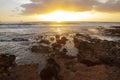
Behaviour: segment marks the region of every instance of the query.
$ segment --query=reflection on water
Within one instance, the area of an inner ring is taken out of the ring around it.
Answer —
[[[69,30],[70,32],[69,27],[67,29],[64,25],[64,27],[61,25],[57,25],[55,26],[51,26],[49,33],[50,32],[54,32],[58,34],[63,34],[68,32]]]
[[[63,30],[59,29],[61,28],[58,28],[55,30],[59,33],[58,34],[62,33]]]
[[[98,33],[99,31],[97,29],[93,28],[87,30],[93,33]]]

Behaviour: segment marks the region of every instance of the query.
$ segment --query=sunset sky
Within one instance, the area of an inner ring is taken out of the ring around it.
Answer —
[[[120,0],[0,0],[0,21],[3,22],[15,22],[26,21],[24,22],[31,21],[66,21],[93,21],[116,22],[120,22]]]

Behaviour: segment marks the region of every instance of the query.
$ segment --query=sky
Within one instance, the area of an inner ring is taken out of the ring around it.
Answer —
[[[0,0],[0,21],[3,22],[15,22],[26,21],[24,22],[31,21],[45,21],[49,20],[50,21],[59,19],[63,20],[78,21],[94,21],[111,22],[120,22],[120,0]],[[61,19],[57,16],[61,15],[61,17],[65,17],[65,16],[62,16],[63,15],[66,15],[66,17],[64,20],[64,18]],[[54,19],[52,18],[57,17]]]

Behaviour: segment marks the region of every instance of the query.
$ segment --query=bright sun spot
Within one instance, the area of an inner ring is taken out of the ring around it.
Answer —
[[[46,14],[39,15],[35,16],[40,20],[45,21],[54,21],[58,22],[69,21],[77,21],[89,18],[89,16],[90,18],[92,14],[89,12],[71,12],[59,10],[57,11],[56,11]]]

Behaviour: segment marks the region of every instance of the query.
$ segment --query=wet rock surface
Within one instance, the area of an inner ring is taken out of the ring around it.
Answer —
[[[80,62],[86,64],[88,66],[93,66],[101,64],[105,64],[111,66],[116,66],[120,67],[119,63],[120,61],[120,50],[118,46],[119,46],[120,42],[118,41],[119,42],[115,41],[111,41],[96,39],[92,39],[92,38],[90,39],[89,37],[85,37],[85,40],[84,41],[79,38],[75,36],[74,39],[75,47],[78,48],[79,52],[79,54],[77,55]],[[82,36],[80,35],[79,35],[80,37]]]
[[[43,38],[39,38],[39,40],[37,37],[37,41],[36,44],[38,45],[33,45],[30,50],[33,52],[40,53],[49,53],[47,54],[52,53],[53,53],[57,51],[58,52],[60,52],[61,48],[62,50],[63,45],[65,45],[68,40],[66,37],[58,35],[54,35],[56,36],[50,37],[48,36]],[[46,38],[49,37],[49,39]]]
[[[45,39],[42,39],[43,37],[41,37],[40,39],[37,39],[37,41],[36,44],[31,47],[31,49],[30,49],[32,52],[36,52],[36,53],[50,53],[51,52],[51,48],[49,46],[50,45],[50,41]],[[36,44],[37,44],[37,45]]]
[[[47,61],[47,63],[45,67],[41,70],[40,74],[41,80],[60,80],[58,74],[59,76],[60,68],[59,64],[57,64],[55,60],[51,58],[50,57]]]
[[[13,55],[5,54],[1,54],[0,57],[0,80],[13,80],[14,77],[11,76],[11,72],[12,70],[15,66],[16,65],[15,62],[16,57]]]
[[[40,42],[39,40],[39,43],[43,43],[49,45],[50,44],[49,40],[45,40],[43,38]]]
[[[32,46],[31,50],[32,52],[41,53],[50,53],[51,51],[49,47],[48,46],[38,45],[40,46],[36,45],[34,46]]]
[[[108,36],[111,36],[120,37],[120,26],[112,26],[109,28],[104,30],[104,34]]]
[[[12,41],[30,41],[28,39],[22,38],[13,38]]]

